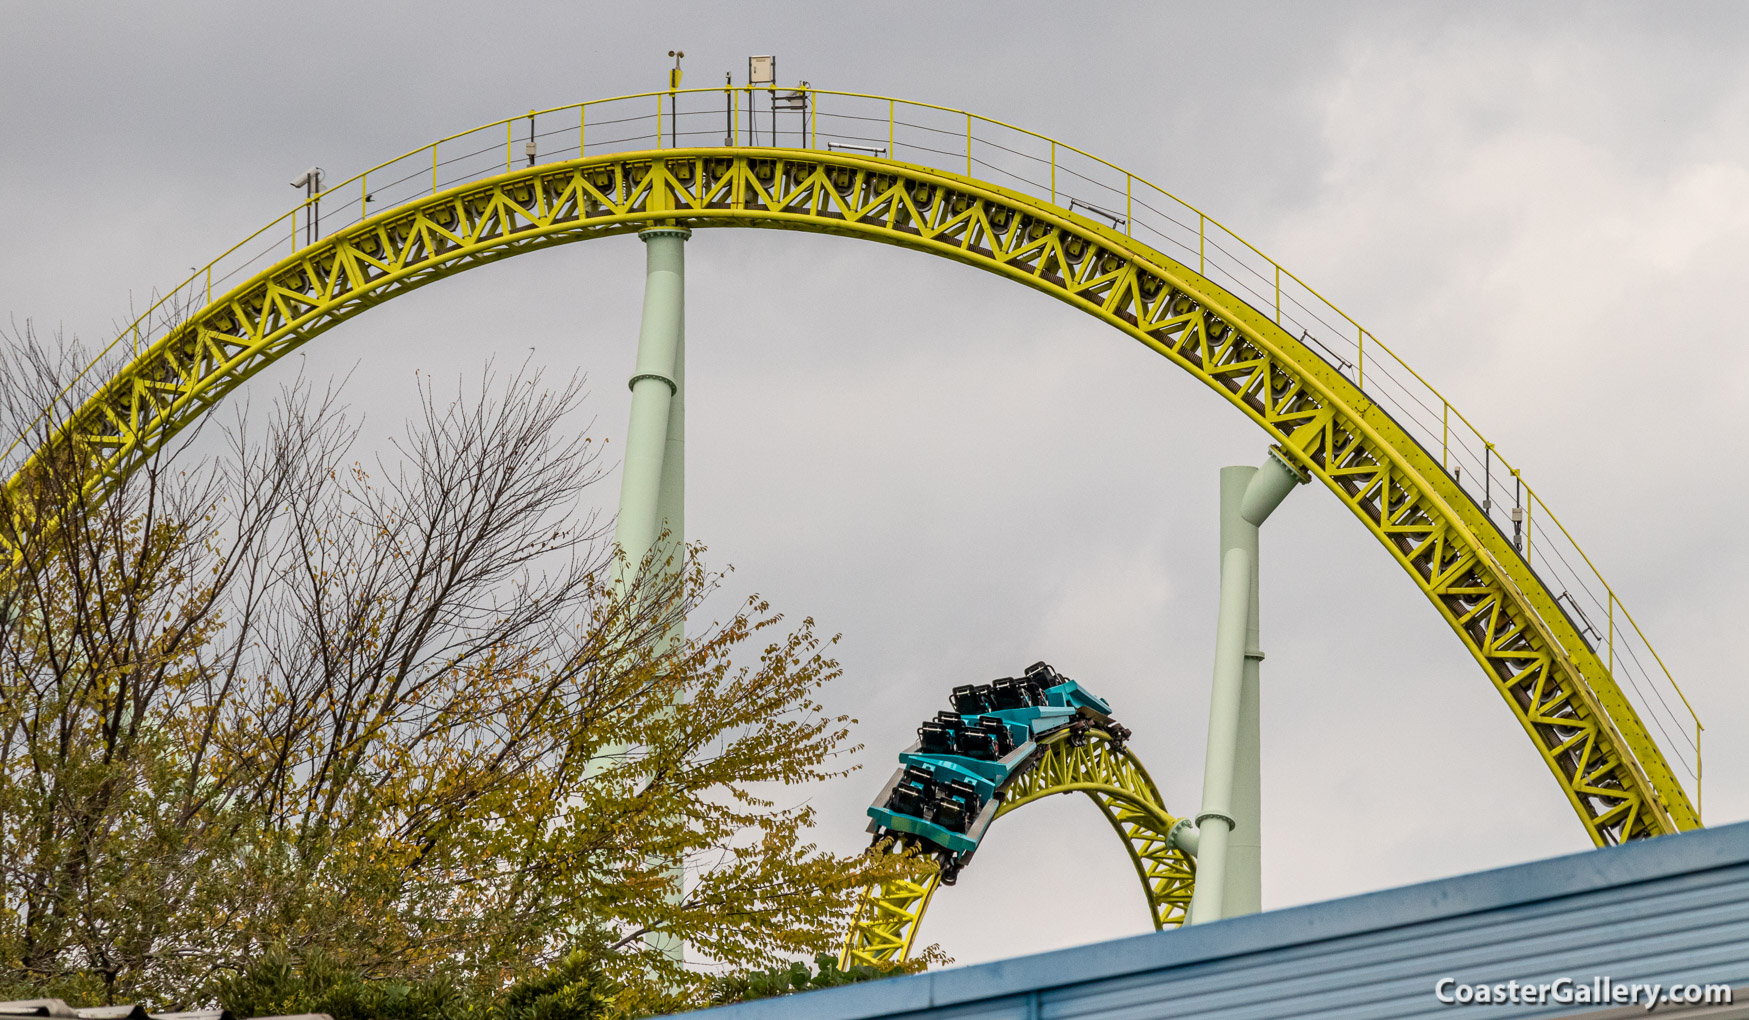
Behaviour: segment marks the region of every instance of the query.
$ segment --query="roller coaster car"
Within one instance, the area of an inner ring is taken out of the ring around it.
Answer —
[[[1010,725],[995,717],[985,716],[964,723],[953,731],[952,749],[931,752],[931,740],[939,742],[939,735],[933,734],[920,740],[920,750],[926,753],[950,754],[985,762],[997,762],[1014,751],[1016,744]],[[927,729],[932,724],[924,724]]]
[[[919,820],[953,833],[966,834],[977,819],[986,801],[973,781],[935,772],[926,766],[909,765],[897,776],[884,804],[884,810]]]
[[[1016,742],[1009,724],[998,718],[986,715],[969,720],[955,713],[940,712],[935,720],[926,721],[919,726],[917,752],[925,755],[958,756],[989,762],[997,761],[1014,751]]]
[[[868,810],[875,839],[901,833],[941,861],[943,884],[951,884],[959,869],[969,862],[1000,806],[1001,791],[1031,768],[1040,752],[1040,740],[1061,739],[1076,741],[1089,725],[1122,731],[1110,719],[1110,706],[1043,662],[1030,665],[1021,677],[952,688],[953,711],[943,711],[918,726],[918,743],[900,754],[900,766]]]

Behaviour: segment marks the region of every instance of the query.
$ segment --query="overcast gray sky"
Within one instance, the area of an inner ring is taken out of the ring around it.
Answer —
[[[1346,308],[1430,378],[1520,464],[1630,605],[1709,724],[1705,817],[1713,824],[1749,818],[1740,628],[1749,611],[1740,508],[1749,497],[1741,288],[1749,252],[1749,8],[1731,4],[1529,4],[553,3],[304,3],[0,4],[0,313],[103,343],[129,311],[288,207],[291,177],[317,162],[338,179],[442,135],[528,109],[662,87],[669,48],[685,49],[689,86],[743,76],[747,54],[777,53],[782,82],[904,96],[972,110],[1062,138],[1145,175],[1222,219]],[[732,584],[843,635],[833,706],[858,716],[864,771],[816,792],[823,843],[850,850],[864,841],[862,812],[920,719],[945,706],[945,691],[1047,659],[1113,702],[1174,812],[1193,812],[1200,785],[1216,585],[1217,469],[1262,458],[1263,434],[1167,361],[1052,299],[958,265],[883,246],[788,232],[702,231],[688,244],[689,534],[737,569]],[[1265,903],[1289,905],[1578,850],[1589,840],[1506,707],[1413,584],[1329,492],[1314,486],[1293,495],[1264,532]],[[488,356],[590,373],[599,435],[622,440],[642,281],[642,245],[626,236],[497,263],[412,294],[335,329],[251,384],[264,397],[296,371],[346,373],[378,445],[414,403],[414,370],[474,378]],[[1128,859],[1089,804],[1062,797],[1004,819],[959,885],[936,899],[923,933],[964,963],[1148,930]]]

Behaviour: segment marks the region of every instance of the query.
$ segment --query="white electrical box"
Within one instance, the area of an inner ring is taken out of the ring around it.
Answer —
[[[748,82],[752,85],[775,85],[775,55],[762,55],[749,57],[749,69]]]

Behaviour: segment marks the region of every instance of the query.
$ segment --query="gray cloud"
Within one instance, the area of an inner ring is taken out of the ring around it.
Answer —
[[[0,49],[1,311],[101,341],[137,305],[289,205],[288,179],[314,161],[341,176],[441,135],[525,109],[660,86],[668,48],[687,50],[688,84],[717,81],[754,51],[779,53],[781,78],[962,106],[1065,138],[1139,171],[1219,216],[1346,307],[1438,384],[1514,458],[1609,574],[1710,722],[1708,820],[1749,818],[1749,754],[1730,741],[1747,707],[1728,629],[1749,610],[1736,509],[1748,495],[1739,437],[1746,398],[1736,285],[1749,265],[1749,80],[1741,62],[1749,19],[1736,5],[1392,5],[1001,5],[405,4],[62,6],[9,4]],[[1220,465],[1259,460],[1263,437],[1168,363],[1063,305],[969,269],[874,245],[803,235],[704,230],[689,244],[689,531],[736,568],[730,594],[755,590],[845,636],[833,705],[859,717],[865,771],[814,796],[825,843],[848,849],[863,841],[861,811],[918,721],[938,708],[947,688],[1048,658],[1115,702],[1174,810],[1191,811],[1199,789],[1215,585],[1215,477]],[[1295,494],[1265,532],[1266,901],[1281,906],[1583,848],[1584,833],[1503,705],[1412,584],[1326,491]],[[642,270],[640,245],[625,237],[496,264],[408,296],[333,331],[253,384],[259,395],[297,371],[354,373],[349,395],[379,442],[413,405],[413,370],[463,377],[492,355],[590,372],[601,436],[622,437]],[[1127,860],[1088,806],[1065,800],[1007,818],[960,886],[939,898],[923,935],[967,962],[1147,929]],[[1075,902],[1041,921],[1022,889]]]

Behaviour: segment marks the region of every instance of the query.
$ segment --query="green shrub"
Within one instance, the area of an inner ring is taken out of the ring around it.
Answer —
[[[501,995],[491,1011],[491,1020],[595,1020],[605,1014],[610,998],[601,975],[592,958],[580,950],[570,954],[545,970],[515,982]]]
[[[712,1004],[722,1004],[787,994],[799,991],[831,987],[899,975],[905,972],[901,967],[879,968],[865,964],[841,970],[835,957],[821,953],[816,958],[817,972],[812,972],[805,962],[795,961],[786,967],[749,971],[728,975],[718,980],[711,999]]]
[[[301,959],[281,950],[266,953],[241,974],[219,978],[218,1001],[238,1017],[252,1017],[325,1012],[336,1020],[465,1020],[473,1011],[456,985],[442,975],[424,980],[376,979],[341,965],[320,951],[307,952]]]
[[[283,951],[267,952],[244,972],[219,979],[219,1002],[239,1018],[324,1012],[337,1020],[597,1020],[604,1015],[609,1000],[598,971],[588,955],[576,951],[544,969],[521,978],[502,990],[471,989],[441,974],[425,979],[375,978],[341,965],[317,950],[299,956]]]

